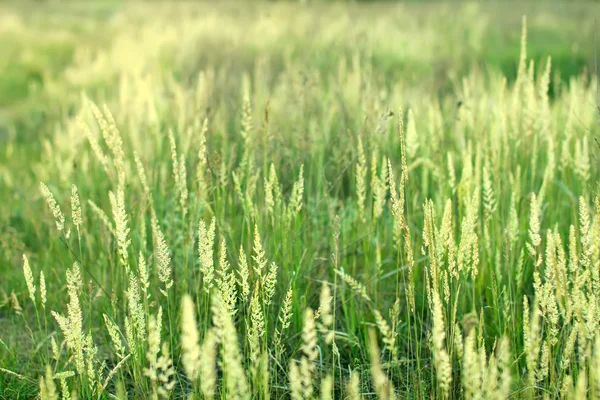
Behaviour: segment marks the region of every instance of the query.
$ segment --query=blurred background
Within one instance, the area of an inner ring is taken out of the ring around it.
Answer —
[[[29,2],[0,1],[0,135],[6,137],[6,130],[20,124],[26,125],[27,131],[40,127],[40,121],[55,112],[53,99],[85,90],[107,90],[123,69],[168,67],[178,78],[191,79],[207,65],[222,65],[234,73],[252,68],[258,60],[263,60],[276,70],[282,70],[287,61],[301,62],[325,76],[338,68],[341,57],[351,64],[353,57],[369,57],[375,72],[391,87],[398,80],[417,80],[439,91],[449,90],[453,79],[472,69],[496,69],[510,80],[515,78],[519,52],[522,16],[527,14],[529,34],[528,54],[541,70],[547,56],[551,56],[554,75],[567,81],[570,76],[595,69],[595,50],[600,6],[598,2],[516,1],[487,2],[429,1],[387,2],[277,2],[273,1],[156,3],[130,2],[75,2],[47,1]]]

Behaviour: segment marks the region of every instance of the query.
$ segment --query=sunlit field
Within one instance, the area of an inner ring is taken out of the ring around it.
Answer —
[[[597,76],[600,4],[582,2],[392,2],[97,3],[58,2],[0,3],[0,232],[0,399],[525,399],[600,399],[600,187],[599,182],[600,92]]]

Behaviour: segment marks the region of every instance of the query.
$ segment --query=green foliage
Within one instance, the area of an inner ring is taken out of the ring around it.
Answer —
[[[593,4],[569,7],[426,3],[398,4],[246,4],[242,14],[234,4],[146,4],[62,5],[50,2],[30,11],[17,4],[0,8],[0,46],[14,56],[0,63],[0,315],[0,370],[0,397],[68,398],[72,391],[82,398],[166,397],[227,398],[361,398],[374,393],[380,398],[515,398],[599,396],[600,234],[595,136],[598,132],[597,79],[592,68]],[[522,26],[521,13],[533,16]]]

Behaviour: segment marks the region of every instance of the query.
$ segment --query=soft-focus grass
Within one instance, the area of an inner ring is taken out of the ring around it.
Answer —
[[[499,68],[510,80],[515,78],[520,36],[519,28],[522,15],[528,15],[530,32],[529,55],[537,62],[551,54],[555,68],[563,79],[579,74],[583,68],[593,68],[595,21],[593,17],[598,5],[591,3],[533,2],[474,4],[466,6],[456,2],[407,3],[402,5],[375,2],[370,4],[330,5],[319,4],[311,6],[314,12],[301,26],[317,28],[304,37],[291,30],[268,48],[253,43],[234,46],[234,52],[222,48],[224,34],[218,34],[204,45],[194,64],[186,65],[188,74],[214,62],[235,63],[245,70],[251,65],[257,52],[266,52],[281,59],[288,52],[325,72],[337,67],[337,58],[341,55],[351,55],[358,51],[371,53],[378,69],[391,79],[446,79],[448,71],[460,75],[474,66],[472,62]],[[0,47],[5,55],[1,64],[0,103],[5,119],[9,108],[36,94],[35,87],[44,86],[44,79],[57,79],[72,60],[75,48],[98,48],[109,43],[116,34],[127,26],[116,21],[122,11],[133,7],[125,4],[106,2],[91,4],[72,2],[67,5],[59,2],[24,4],[7,2],[2,5],[3,25],[0,31]],[[266,3],[249,4],[241,11],[235,3],[224,4],[215,9],[208,5],[198,5],[198,13],[222,13],[226,19],[238,20],[245,24],[272,16],[278,19],[291,18],[295,6]],[[417,53],[409,53],[395,42],[382,40],[371,21],[397,24],[396,30],[415,29],[414,43],[421,48]],[[359,22],[358,31],[342,33],[339,39],[333,39],[333,53],[309,46],[320,42],[319,33],[331,25],[342,24],[346,20]],[[160,8],[160,5],[148,5],[147,9]],[[346,41],[347,37],[356,37],[358,41]],[[420,57],[421,50],[429,56]],[[411,26],[401,26],[408,20]],[[418,38],[423,33],[429,34],[424,38]]]
[[[255,126],[261,126],[266,101],[273,97],[274,128],[279,130],[275,147],[257,159],[263,174],[272,160],[288,195],[303,163],[306,170],[306,206],[291,235],[263,224],[260,229],[270,258],[281,264],[280,292],[292,281],[297,282],[290,347],[295,355],[303,307],[317,304],[321,280],[334,281],[326,267],[332,248],[332,216],[342,214],[343,263],[374,291],[377,304],[387,311],[397,296],[396,274],[381,280],[372,274],[378,251],[383,253],[383,270],[387,273],[402,266],[391,248],[389,214],[370,225],[353,224],[356,214],[354,171],[356,134],[377,129],[377,120],[387,107],[420,108],[419,132],[427,132],[427,107],[437,100],[443,110],[446,141],[435,154],[427,154],[433,164],[446,166],[446,151],[464,157],[466,145],[453,135],[452,125],[460,110],[455,105],[467,99],[462,77],[469,76],[478,93],[495,93],[498,73],[515,83],[520,45],[522,14],[528,15],[528,53],[540,75],[547,56],[552,56],[551,97],[557,96],[556,126],[564,126],[569,78],[588,79],[595,69],[595,19],[599,9],[597,4],[552,2],[469,4],[451,2],[302,5],[264,3],[188,4],[172,7],[163,4],[105,3],[98,5],[53,3],[31,6],[14,3],[0,5],[0,50],[7,55],[0,63],[0,294],[15,292],[24,310],[20,316],[7,303],[0,307],[0,366],[28,377],[31,381],[0,373],[0,397],[31,398],[47,360],[48,336],[36,333],[37,343],[23,330],[24,322],[35,328],[35,314],[23,280],[21,255],[27,253],[36,271],[45,270],[49,288],[48,309],[62,310],[66,302],[64,273],[72,260],[52,230],[52,219],[39,194],[38,181],[46,181],[67,211],[70,183],[77,182],[83,198],[100,202],[110,215],[106,193],[111,187],[73,120],[84,108],[81,91],[99,104],[106,102],[116,116],[125,137],[141,129],[162,133],[178,124],[174,87],[192,93],[200,70],[216,70],[213,95],[201,112],[211,120],[210,152],[229,156],[233,169],[242,144],[238,136],[242,111],[241,91],[246,77],[250,78]],[[159,214],[163,216],[176,259],[194,259],[186,253],[189,237],[174,211],[178,203],[163,185],[170,179],[168,144],[153,137],[139,151],[154,172]],[[254,227],[231,189],[211,193],[211,212],[201,209],[190,223],[216,215],[227,238],[232,260],[242,242],[249,253]],[[592,185],[565,173],[550,188],[545,216],[566,240],[569,224],[577,222],[577,196],[584,195],[591,203]],[[354,336],[341,346],[342,361],[357,368],[368,368],[367,329],[363,321],[372,317],[348,292],[340,304],[339,329]],[[420,244],[424,199],[434,198],[440,219],[445,198],[457,196],[434,175],[429,165],[416,167],[406,194],[414,240]],[[146,116],[126,116],[129,105],[120,102],[119,80],[148,75],[157,83],[146,95],[157,101],[161,113],[159,126],[146,126]],[[508,323],[495,315],[496,293],[485,290],[493,281],[488,274],[471,288],[479,297],[460,306],[466,316],[472,307],[486,315],[488,351],[496,338],[506,334]],[[87,261],[109,281],[117,253],[92,215],[87,215],[89,230],[84,249]],[[515,145],[522,152],[514,156],[515,164],[523,166],[521,229],[527,231],[527,193],[539,191],[544,170],[529,171],[530,149]],[[399,369],[405,383],[398,389],[422,396],[436,394],[429,376],[406,361]],[[593,128],[588,125],[595,106],[586,87],[577,115],[581,135]],[[417,293],[421,328],[417,348],[425,349],[429,320],[424,293]],[[132,229],[138,242],[140,192],[132,182]],[[498,199],[504,219],[510,199],[507,170]],[[503,220],[494,221],[492,248],[501,252]],[[110,300],[103,297],[88,306],[98,312],[110,309]],[[89,324],[101,340],[103,324],[98,313]],[[400,347],[405,357],[414,356],[404,335]],[[511,301],[515,320],[521,323],[520,306]],[[524,278],[525,294],[532,295],[530,275]],[[425,260],[415,251],[419,271],[425,271]],[[483,271],[493,271],[493,257],[488,255]],[[305,94],[307,103],[295,103],[288,98]],[[520,326],[510,337],[520,346]],[[455,227],[464,211],[456,205]],[[387,156],[399,163],[398,148]],[[516,256],[512,254],[505,264],[514,268]],[[398,146],[391,132],[387,144]],[[111,353],[106,340],[101,354]],[[542,153],[539,158],[542,167],[548,158]],[[409,329],[404,325],[397,329],[405,335]],[[422,388],[409,387],[420,380]],[[522,362],[513,373],[522,372]]]

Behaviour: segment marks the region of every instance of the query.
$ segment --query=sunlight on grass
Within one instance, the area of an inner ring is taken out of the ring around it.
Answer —
[[[0,61],[0,261],[0,398],[153,398],[324,399],[409,398],[472,399],[600,397],[600,201],[597,178],[598,88],[594,56],[594,5],[568,7],[440,2],[352,4],[237,3],[148,3],[65,4],[48,2],[31,10],[15,2],[0,7],[0,49],[11,55]]]

